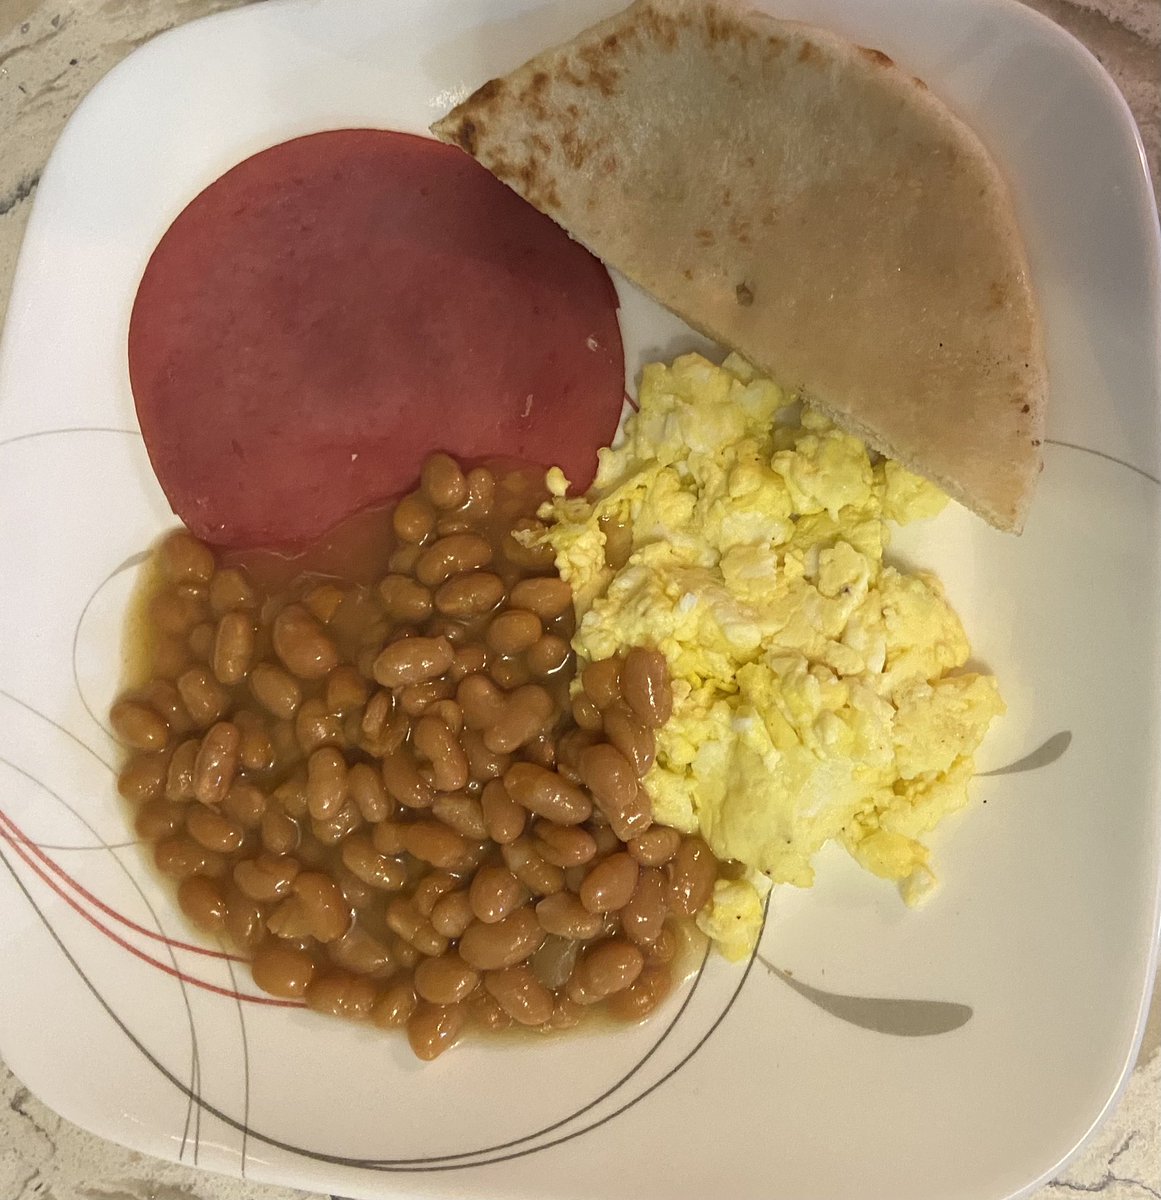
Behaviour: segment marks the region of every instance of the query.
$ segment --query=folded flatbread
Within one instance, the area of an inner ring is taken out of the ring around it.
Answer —
[[[879,450],[931,479],[1001,530],[1020,531],[1039,469],[1047,381],[1039,325],[1024,250],[1005,183],[977,136],[924,86],[885,55],[810,26],[782,21],[718,0],[641,0],[632,7],[482,87],[431,128],[437,137],[460,146],[590,249],[700,331],[737,351]]]

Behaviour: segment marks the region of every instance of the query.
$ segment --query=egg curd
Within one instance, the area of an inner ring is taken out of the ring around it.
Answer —
[[[806,406],[788,403],[779,388],[734,354],[720,367],[695,354],[644,368],[638,406],[616,448],[602,450],[597,479],[586,498],[567,499],[567,481],[557,469],[548,474],[552,498],[542,510],[561,576],[573,586],[578,619],[574,645],[582,665],[642,644],[665,654],[673,680],[673,715],[657,736],[657,760],[645,780],[657,821],[703,837],[721,860],[735,860],[749,869],[737,880],[722,880],[697,921],[731,958],[752,950],[762,923],[762,892],[772,882],[811,886],[814,856],[835,838],[870,872],[900,884],[905,900],[915,904],[935,882],[923,836],[966,802],[974,752],[1003,703],[993,677],[960,670],[970,653],[965,633],[934,575],[901,571],[883,562],[890,526],[937,514],[947,501],[935,487],[889,460],[874,461],[863,443]]]

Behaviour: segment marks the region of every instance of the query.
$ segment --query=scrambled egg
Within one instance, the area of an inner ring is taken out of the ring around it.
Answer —
[[[548,473],[552,498],[542,510],[560,574],[574,587],[578,618],[574,646],[584,664],[641,644],[656,647],[666,655],[673,682],[673,716],[657,736],[657,760],[645,781],[657,820],[687,832],[699,831],[718,857],[750,868],[742,879],[721,881],[698,921],[731,958],[751,950],[761,925],[761,891],[772,882],[811,886],[818,849],[837,838],[868,871],[899,883],[906,901],[916,903],[935,882],[922,836],[966,801],[974,750],[1003,706],[993,677],[959,671],[969,657],[969,644],[934,575],[904,573],[883,562],[891,522],[936,515],[947,501],[936,488],[889,460],[873,461],[864,445],[809,408],[788,404],[779,389],[735,355],[718,367],[696,354],[644,369],[637,412],[628,420],[622,444],[601,452],[599,473],[587,498],[567,499],[567,481],[558,470]]]

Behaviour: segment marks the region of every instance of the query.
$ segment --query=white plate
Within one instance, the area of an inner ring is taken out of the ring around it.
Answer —
[[[1133,1059],[1153,971],[1158,914],[1159,623],[1158,228],[1139,145],[1126,106],[1091,56],[1024,6],[992,0],[788,0],[778,12],[828,25],[885,51],[925,79],[977,127],[1011,178],[1047,323],[1053,389],[1046,471],[1026,535],[1013,540],[956,509],[900,544],[901,553],[940,570],[982,659],[998,672],[1011,710],[985,743],[984,772],[1033,754],[1032,768],[979,780],[975,804],[936,838],[944,889],[919,915],[838,853],[826,856],[814,891],[777,893],[758,962],[739,969],[713,959],[688,993],[640,1030],[514,1048],[469,1044],[422,1068],[396,1038],[260,1003],[229,963],[172,941],[194,942],[128,838],[110,780],[116,750],[104,727],[132,558],[171,520],[137,435],[124,355],[129,303],[149,252],[184,202],[235,162],[268,145],[316,129],[368,125],[419,131],[473,86],[615,8],[618,0],[289,0],[219,15],[169,33],[135,53],[95,89],[66,128],[41,181],[15,283],[0,362],[0,1042],[11,1068],[49,1105],[87,1128],[141,1150],[235,1174],[353,1196],[598,1197],[991,1198],[1016,1195],[1056,1172],[1113,1104]],[[683,327],[623,288],[629,368],[692,337]],[[833,996],[943,1001],[952,1007],[888,1007]],[[918,1036],[930,1018],[954,1030]],[[912,1037],[867,1028],[895,1024]]]

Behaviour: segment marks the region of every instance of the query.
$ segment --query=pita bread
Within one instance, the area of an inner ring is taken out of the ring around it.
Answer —
[[[437,137],[460,146],[611,265],[706,335],[736,350],[880,451],[928,477],[1001,530],[1020,531],[1039,471],[1046,382],[1039,326],[1024,253],[1005,183],[977,137],[919,82],[878,51],[859,47],[825,31],[706,0],[641,0],[627,10],[484,86],[432,127]]]

